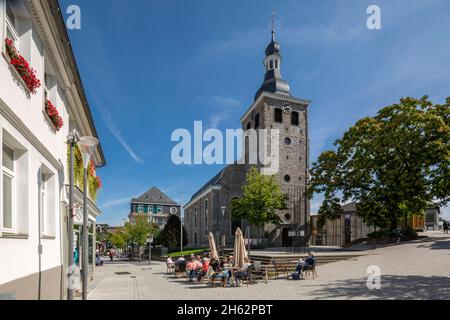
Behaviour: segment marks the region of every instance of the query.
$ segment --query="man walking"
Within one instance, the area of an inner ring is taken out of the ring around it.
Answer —
[[[447,221],[444,221],[443,226],[444,234],[448,234],[448,229],[449,227]]]

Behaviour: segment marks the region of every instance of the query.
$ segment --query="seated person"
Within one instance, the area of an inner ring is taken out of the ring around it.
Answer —
[[[197,276],[198,272],[198,265],[196,261],[197,260],[192,259],[188,261],[186,265],[186,271],[188,275],[190,283],[191,281],[192,283],[193,278]]]
[[[315,254],[314,252],[310,252],[308,256],[304,262],[302,259],[300,259],[298,265],[297,263],[296,271],[301,275],[299,276],[303,277],[303,271],[308,270],[315,264]]]
[[[229,280],[231,273],[229,264],[228,263],[228,259],[225,257],[224,257],[217,268],[216,274],[215,277],[220,279],[225,283],[229,286]]]
[[[171,256],[168,256],[166,262],[166,263],[168,270],[174,270],[175,266],[175,264]]]
[[[248,268],[251,264],[248,257],[247,256],[244,260],[244,262],[243,266],[234,273],[235,280],[236,282],[236,286],[239,286],[239,279],[242,278],[246,278],[248,274]]]
[[[201,270],[198,274],[198,281],[202,281],[201,280],[208,272],[210,264],[208,258],[204,257],[202,260],[202,265]]]

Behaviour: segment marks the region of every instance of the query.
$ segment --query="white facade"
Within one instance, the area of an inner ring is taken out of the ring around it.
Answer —
[[[0,0],[0,29],[2,53],[0,59],[0,142],[3,151],[0,155],[2,170],[0,177],[0,294],[13,294],[16,298],[45,299],[56,299],[63,298],[65,294],[65,267],[67,260],[67,190],[64,186],[68,184],[67,146],[66,142],[69,131],[75,128],[83,135],[96,135],[90,114],[86,114],[81,93],[74,80],[78,74],[67,63],[67,50],[61,41],[62,35],[57,30],[58,17],[51,13],[50,5],[57,5],[57,1],[40,1],[24,0],[18,1]],[[15,68],[10,64],[8,55],[5,50],[5,39],[11,37],[11,28],[17,36],[17,48],[37,74],[42,84],[35,94],[31,94]],[[57,132],[45,113],[45,103],[46,97],[50,99],[64,121],[63,127]],[[94,223],[99,211],[91,202],[91,219]],[[103,164],[103,159],[98,150],[93,157],[97,165]]]

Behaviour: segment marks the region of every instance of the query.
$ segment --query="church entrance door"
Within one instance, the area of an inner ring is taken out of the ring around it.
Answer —
[[[289,232],[292,230],[289,228],[283,228],[282,233],[282,247],[291,247],[292,245],[292,238],[289,234]]]

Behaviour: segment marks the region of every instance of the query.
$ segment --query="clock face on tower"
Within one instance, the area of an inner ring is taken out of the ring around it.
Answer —
[[[293,111],[292,107],[290,103],[286,101],[284,101],[281,106],[282,108],[283,113],[285,114],[289,114]]]
[[[172,214],[176,214],[177,212],[177,208],[175,207],[171,207],[170,210],[171,215]]]

